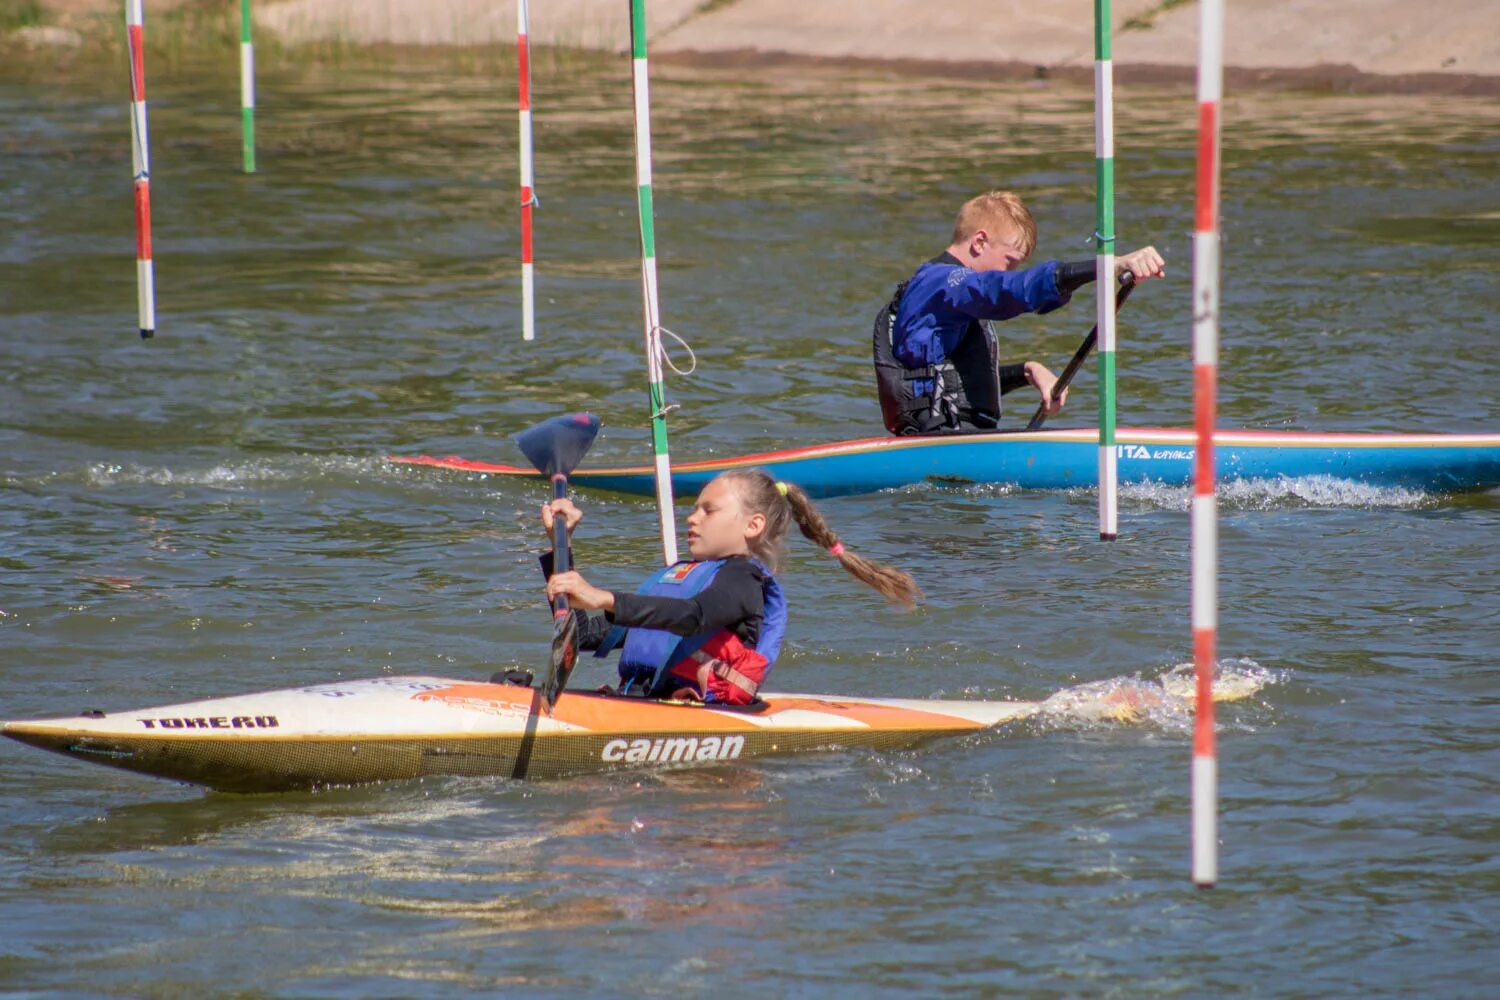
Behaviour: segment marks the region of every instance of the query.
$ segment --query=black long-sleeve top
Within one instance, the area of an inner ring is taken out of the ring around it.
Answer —
[[[685,636],[728,628],[752,649],[759,638],[764,616],[764,571],[746,556],[734,556],[727,559],[710,584],[692,598],[679,598],[614,591],[615,610],[598,617],[589,617],[577,611],[580,649],[597,649],[613,625],[659,629]],[[549,550],[540,557],[544,576],[552,576],[552,554]]]

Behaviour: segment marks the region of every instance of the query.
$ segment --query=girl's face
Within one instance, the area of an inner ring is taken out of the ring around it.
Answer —
[[[732,482],[716,478],[704,488],[687,520],[689,553],[694,560],[703,561],[749,554],[749,542],[765,531],[766,519],[762,513],[747,513],[743,508],[739,494]]]

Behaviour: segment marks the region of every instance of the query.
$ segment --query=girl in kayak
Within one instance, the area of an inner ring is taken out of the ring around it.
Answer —
[[[605,616],[590,618],[579,613],[579,646],[602,657],[621,645],[619,693],[737,705],[751,704],[777,656],[786,626],[787,606],[774,575],[790,523],[795,522],[804,536],[832,554],[849,573],[896,603],[911,608],[922,593],[904,571],[867,560],[847,550],[801,489],[753,469],[721,473],[704,488],[687,520],[689,559],[654,573],[634,594],[596,588],[575,570],[551,576],[551,552],[543,560],[549,600],[565,594],[572,609],[603,609]],[[583,515],[569,499],[555,499],[542,508],[542,521],[550,536],[556,516],[563,516],[569,536]]]

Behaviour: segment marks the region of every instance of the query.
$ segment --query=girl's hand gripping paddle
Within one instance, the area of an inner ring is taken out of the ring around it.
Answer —
[[[600,426],[599,417],[588,413],[577,413],[550,419],[516,435],[515,442],[537,470],[552,479],[554,499],[567,497],[567,479],[592,445]],[[559,595],[554,604],[554,635],[543,690],[544,704],[549,715],[577,660],[576,625],[566,597]],[[570,555],[565,518],[556,517],[553,528],[553,572],[560,573],[570,570]]]

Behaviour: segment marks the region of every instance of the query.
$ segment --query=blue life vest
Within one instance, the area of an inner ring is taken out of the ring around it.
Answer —
[[[660,672],[689,657],[712,638],[732,631],[728,629],[716,629],[685,637],[663,630],[615,625],[593,655],[604,657],[623,642],[619,671],[622,692],[640,684],[649,692]],[[709,586],[726,560],[721,559],[702,562],[680,561],[653,574],[637,590],[639,594],[687,599],[695,596]],[[751,563],[761,569],[765,576],[763,587],[764,610],[760,633],[754,649],[767,660],[767,673],[776,659],[786,630],[788,610],[782,590],[769,569],[753,558]]]

